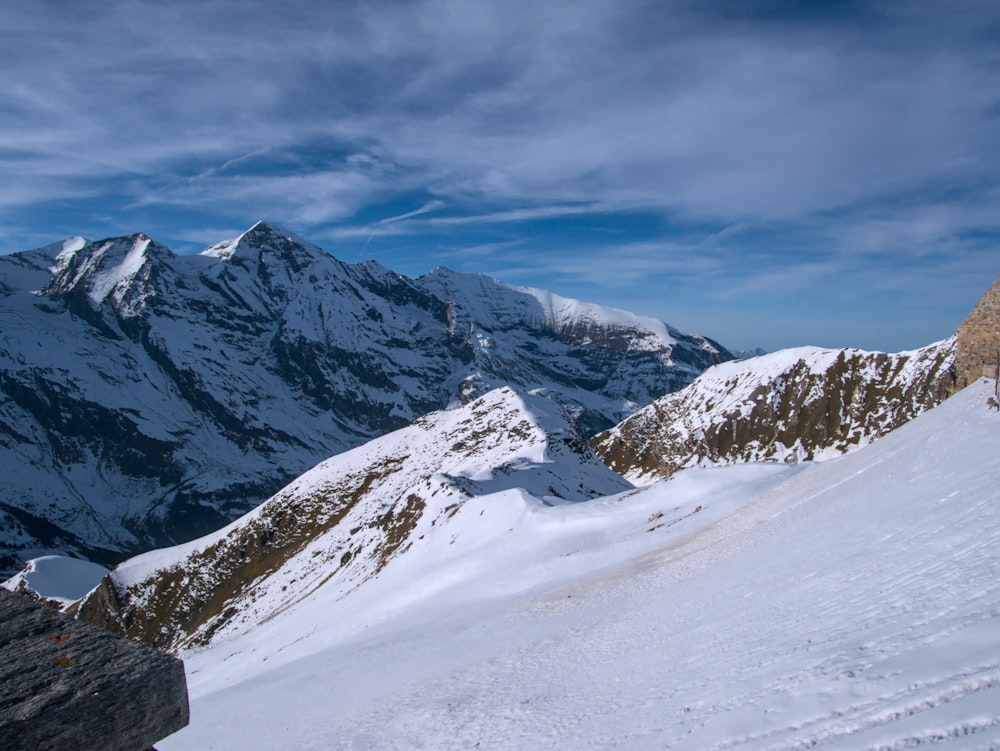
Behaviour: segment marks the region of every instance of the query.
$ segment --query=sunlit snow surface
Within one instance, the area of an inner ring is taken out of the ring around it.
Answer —
[[[72,604],[93,589],[108,572],[106,568],[88,561],[62,556],[43,556],[27,561],[23,569],[15,575],[0,585],[11,591],[23,589],[46,599],[58,602],[65,606]]]
[[[511,491],[473,501],[511,505],[511,531],[460,551],[427,547],[339,602],[324,601],[322,591],[246,636],[185,655],[192,701],[192,725],[156,746],[172,749],[605,749],[795,749],[999,748],[1000,737],[1000,415],[985,407],[989,389],[981,382],[862,451],[821,464],[748,466],[684,471],[670,481],[627,495],[568,506],[518,505]],[[414,598],[427,579],[450,574],[455,582]]]

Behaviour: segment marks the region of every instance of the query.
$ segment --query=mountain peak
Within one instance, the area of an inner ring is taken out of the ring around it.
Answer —
[[[259,220],[243,235],[257,239],[269,238],[267,239],[281,238],[301,244],[310,245],[310,244],[297,235],[276,225],[269,223],[264,220]]]
[[[52,276],[51,283],[40,293],[48,295],[66,294],[76,289],[84,289],[92,307],[100,306],[110,295],[121,304],[136,279],[149,277],[151,260],[157,257],[172,257],[172,252],[164,246],[159,245],[147,235],[141,232],[91,243],[79,237],[69,238],[63,242],[61,251],[56,255],[54,264],[50,269]],[[133,302],[139,302],[148,295],[142,291]]]
[[[202,251],[200,255],[214,257],[228,261],[235,257],[258,261],[264,258],[281,258],[297,271],[315,258],[325,254],[323,250],[295,234],[264,221],[260,220],[242,234],[211,246]]]

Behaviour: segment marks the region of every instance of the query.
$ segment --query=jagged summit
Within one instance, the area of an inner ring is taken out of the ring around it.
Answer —
[[[275,258],[290,265],[295,271],[299,271],[317,258],[325,255],[324,251],[291,232],[261,220],[257,222],[245,232],[233,238],[211,246],[202,251],[200,255],[229,260],[234,258],[256,261]]]
[[[27,251],[27,253],[42,255],[51,255],[54,262],[61,257],[65,258],[78,252],[91,244],[90,240],[81,236],[72,236],[63,240],[48,245],[33,251]]]
[[[92,242],[76,237],[64,241],[50,268],[51,280],[37,294],[57,298],[74,298],[79,312],[79,304],[85,297],[90,307],[96,309],[109,300],[118,313],[124,317],[136,316],[148,298],[155,293],[154,284],[156,275],[176,257],[170,249],[157,243],[144,233],[136,233],[131,235]]]

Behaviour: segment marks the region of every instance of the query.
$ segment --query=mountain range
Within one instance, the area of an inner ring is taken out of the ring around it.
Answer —
[[[37,558],[4,586],[35,593],[63,606],[87,590],[68,610],[79,618],[184,657],[195,711],[193,726],[162,742],[163,748],[332,747],[694,747],[698,748],[992,746],[1000,739],[996,710],[997,524],[995,395],[981,380],[954,395],[997,337],[993,288],[953,337],[907,353],[805,347],[740,358],[711,340],[682,334],[659,321],[444,269],[412,281],[371,263],[347,265],[282,229],[260,225],[197,256],[177,256],[141,234],[92,243],[77,239],[0,260],[2,532],[9,560],[40,550],[110,560],[154,546],[110,570],[59,555]]]
[[[653,399],[686,386],[707,367],[733,357],[724,347],[706,338],[683,334],[660,321],[441,268],[414,281],[373,263],[347,264],[292,234],[262,222],[240,236],[181,257],[143,234],[92,242],[79,238],[0,258],[0,569],[10,573],[25,559],[54,551],[112,564],[133,553],[196,538],[231,521],[322,460],[406,425],[428,412],[467,403],[501,385],[551,395],[586,436],[612,426]]]

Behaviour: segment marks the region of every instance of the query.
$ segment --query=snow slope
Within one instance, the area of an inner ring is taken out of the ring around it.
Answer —
[[[164,751],[184,749],[665,749],[898,749],[916,747],[987,749],[1000,747],[1000,458],[1000,416],[985,406],[990,387],[980,382],[869,446],[828,462],[688,469],[643,490],[571,505],[546,506],[513,489],[472,499],[429,538],[346,598],[325,597],[323,588],[251,631],[185,653],[192,703],[192,725],[157,745]],[[453,533],[474,531],[478,512],[506,514],[507,522],[473,544],[449,545]]]
[[[174,548],[153,551],[123,563],[79,606],[83,618],[161,648],[214,642],[255,628],[321,591],[328,600],[347,598],[360,589],[368,593],[387,570],[412,566],[413,557],[438,551],[446,533],[451,552],[482,543],[503,532],[537,506],[569,504],[620,492],[632,487],[599,462],[564,410],[547,397],[520,394],[503,387],[460,408],[429,414],[411,425],[321,463],[254,510],[216,533]],[[477,498],[499,496],[504,499],[484,505],[471,503]],[[463,520],[473,518],[471,529],[462,531]]]
[[[0,585],[10,591],[22,591],[43,599],[52,601],[63,607],[69,606],[84,596],[97,585],[103,577],[109,573],[108,569],[88,561],[61,556],[46,556],[27,561],[22,570]]]

